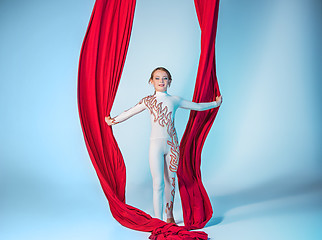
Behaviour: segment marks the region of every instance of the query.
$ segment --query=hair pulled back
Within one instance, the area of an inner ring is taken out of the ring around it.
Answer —
[[[155,71],[160,70],[165,71],[168,76],[169,83],[168,81],[169,88],[170,86],[172,81],[172,77],[170,73],[166,68],[162,67],[158,67],[156,68],[152,71],[149,81],[148,79],[148,83],[150,83],[150,82],[153,78],[153,76],[155,72]]]

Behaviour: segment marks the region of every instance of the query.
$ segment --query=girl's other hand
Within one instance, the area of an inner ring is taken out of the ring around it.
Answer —
[[[108,117],[105,117],[105,121],[109,126],[113,125],[113,120],[110,116],[106,116]]]
[[[221,95],[216,97],[216,101],[218,104],[218,106],[220,106],[222,102],[222,96]]]

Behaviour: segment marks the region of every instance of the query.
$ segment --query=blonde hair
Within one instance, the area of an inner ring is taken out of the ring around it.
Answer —
[[[162,67],[159,67],[155,68],[152,72],[149,80],[148,81],[149,84],[153,78],[154,72],[158,70],[160,70],[166,72],[166,73],[168,76],[169,83],[168,81],[169,88],[170,86],[172,81],[172,77],[170,73],[166,68]]]

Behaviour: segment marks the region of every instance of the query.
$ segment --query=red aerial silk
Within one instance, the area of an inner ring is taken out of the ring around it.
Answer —
[[[191,111],[190,117],[180,145],[181,152],[178,171],[178,179],[183,209],[185,227],[166,223],[149,215],[141,210],[125,203],[126,170],[123,158],[113,133],[112,128],[107,125],[104,118],[109,115],[113,104],[120,80],[127,52],[132,26],[136,0],[96,0],[81,50],[78,73],[78,110],[85,141],[90,157],[104,192],[108,200],[112,215],[122,226],[141,231],[152,232],[149,238],[158,240],[167,239],[207,239],[207,234],[200,231],[189,231],[187,230],[202,228],[208,222],[212,215],[212,208],[207,194],[202,184],[200,171],[201,153],[204,142],[217,114],[218,108],[201,112]],[[220,95],[215,68],[215,42],[218,14],[219,0],[194,0],[201,31],[201,53],[193,100],[197,102],[215,101],[215,96]]]

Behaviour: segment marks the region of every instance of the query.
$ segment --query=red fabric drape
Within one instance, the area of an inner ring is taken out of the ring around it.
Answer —
[[[215,108],[208,111],[191,111],[187,125],[180,144],[180,156],[178,172],[178,180],[182,205],[185,226],[191,229],[202,228],[210,219],[213,213],[210,201],[202,182],[200,169],[201,159],[201,154],[204,143],[216,116],[219,108]],[[215,53],[215,44],[219,5],[219,0],[194,0],[199,23],[201,30],[201,51],[196,82],[194,91],[193,102],[205,102],[214,101],[216,96],[221,96],[216,76]]]
[[[186,129],[191,128],[185,132],[181,146],[182,154],[182,164],[179,168],[178,175],[180,191],[184,210],[184,220],[187,227],[181,227],[161,221],[132,206],[126,204],[125,197],[126,171],[124,161],[111,127],[107,126],[103,118],[109,114],[113,104],[121,76],[127,52],[132,26],[136,0],[96,0],[82,47],[79,61],[78,80],[78,110],[85,141],[90,157],[104,192],[108,200],[112,215],[122,225],[129,228],[142,231],[152,232],[150,239],[207,239],[207,234],[200,231],[191,232],[186,230],[202,227],[209,220],[212,214],[211,206],[206,192],[202,184],[200,174],[200,156],[203,143],[216,115],[218,109],[199,114],[192,112]],[[214,99],[215,95],[219,93],[215,72],[214,53],[215,36],[219,1],[196,1],[195,4],[202,33],[201,40],[201,53],[194,97],[194,101],[209,101]]]

